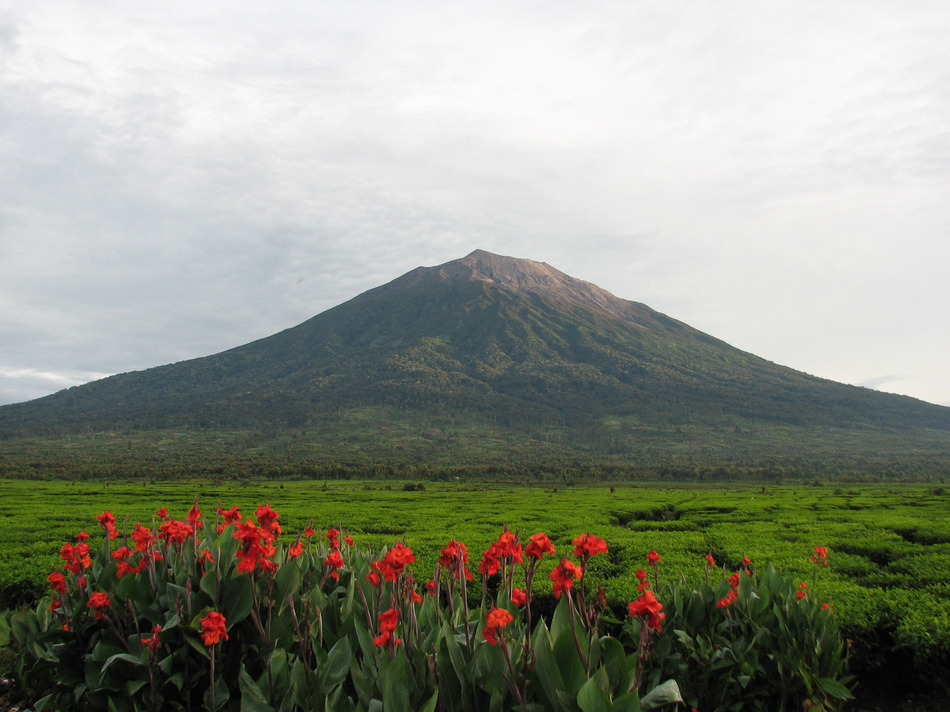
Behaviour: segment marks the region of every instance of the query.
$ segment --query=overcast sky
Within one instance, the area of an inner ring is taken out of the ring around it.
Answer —
[[[823,377],[950,405],[950,3],[945,0],[558,1],[182,2],[0,0],[0,404],[30,399],[100,377],[215,353],[285,329],[414,268],[461,258],[476,248],[540,261],[677,318],[748,352]]]

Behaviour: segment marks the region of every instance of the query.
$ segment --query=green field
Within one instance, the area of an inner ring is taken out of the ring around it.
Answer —
[[[644,566],[646,553],[654,548],[662,555],[661,576],[705,577],[704,556],[709,553],[731,570],[747,555],[757,567],[770,562],[789,576],[817,585],[818,594],[833,602],[846,635],[855,641],[854,660],[867,670],[901,659],[919,672],[944,670],[950,657],[950,493],[932,485],[665,486],[661,485],[537,488],[466,483],[418,485],[375,481],[321,483],[293,481],[223,485],[204,481],[165,483],[0,481],[0,595],[5,606],[26,602],[47,591],[46,575],[59,566],[58,549],[82,528],[97,538],[101,535],[94,516],[109,508],[117,517],[120,531],[139,521],[148,524],[159,505],[167,507],[172,517],[183,518],[196,496],[206,517],[212,517],[215,506],[239,506],[246,516],[265,501],[280,513],[286,541],[312,521],[318,530],[336,526],[348,531],[359,544],[385,544],[404,537],[418,557],[417,577],[427,577],[441,547],[454,538],[467,543],[475,568],[482,552],[506,525],[525,536],[545,530],[564,555],[570,552],[569,540],[585,531],[606,539],[610,553],[592,561],[591,577],[603,579],[611,602],[619,606],[635,596],[635,570]],[[810,557],[816,545],[829,548],[830,567],[820,569],[816,583]]]

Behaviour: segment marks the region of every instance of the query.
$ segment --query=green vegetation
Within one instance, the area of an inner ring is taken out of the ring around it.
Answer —
[[[559,550],[542,531],[523,538],[503,528],[477,565],[460,541],[445,542],[430,580],[413,567],[417,559],[405,540],[377,549],[357,545],[349,535],[332,527],[324,535],[311,527],[281,543],[280,514],[265,504],[242,516],[237,507],[203,515],[196,501],[180,521],[161,508],[152,527],[137,524],[127,538],[120,535],[111,511],[98,516],[104,538],[94,552],[85,533],[62,546],[60,566],[49,576],[50,592],[35,608],[12,615],[13,675],[28,704],[38,709],[136,710],[201,709],[362,712],[375,709],[467,712],[520,709],[524,712],[640,712],[682,702],[708,710],[831,711],[850,698],[846,651],[832,606],[823,600],[814,579],[810,590],[777,573],[771,565],[758,570],[707,571],[708,582],[692,583],[673,575],[660,584],[660,555],[652,550],[644,560],[653,577],[641,570],[629,604],[613,611],[598,581],[590,579],[594,564],[610,553],[610,546],[596,535],[581,533]],[[538,578],[552,583],[556,608],[545,616],[533,591]],[[821,567],[827,552],[817,547],[814,567]]]
[[[950,654],[950,492],[940,485],[808,485],[690,486],[630,485],[571,487],[555,482],[542,487],[392,481],[262,482],[226,483],[206,481],[148,483],[101,481],[75,482],[0,481],[0,532],[6,545],[0,553],[0,592],[9,606],[47,592],[46,575],[60,564],[57,552],[81,527],[87,527],[106,508],[120,515],[119,530],[128,531],[136,521],[149,523],[157,506],[166,505],[174,516],[183,517],[196,494],[206,511],[217,505],[246,509],[265,501],[281,513],[286,538],[313,522],[318,529],[343,524],[360,545],[383,546],[405,536],[416,553],[418,575],[433,570],[440,549],[452,537],[466,542],[474,556],[489,546],[505,523],[523,533],[546,531],[561,551],[581,530],[596,533],[608,542],[609,554],[591,561],[590,580],[603,580],[611,606],[621,606],[636,593],[635,570],[644,566],[646,552],[654,548],[663,555],[660,576],[683,573],[689,582],[705,582],[704,557],[710,551],[718,563],[733,571],[747,555],[759,570],[771,563],[793,580],[811,583],[814,570],[809,558],[815,546],[828,547],[830,566],[819,571],[821,593],[833,602],[845,636],[853,641],[853,670],[943,681]],[[543,597],[547,577],[537,583]]]

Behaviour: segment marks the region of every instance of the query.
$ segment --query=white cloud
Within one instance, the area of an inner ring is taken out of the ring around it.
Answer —
[[[22,374],[0,380],[0,403],[50,387],[29,373],[117,372],[208,354],[278,331],[422,264],[438,264],[479,248],[541,260],[781,363],[851,383],[879,383],[928,400],[950,403],[950,378],[937,356],[950,346],[942,321],[949,303],[946,186],[950,177],[950,5],[932,2],[643,3],[294,3],[278,8],[258,3],[79,4],[49,0],[0,11],[0,332],[6,367]]]

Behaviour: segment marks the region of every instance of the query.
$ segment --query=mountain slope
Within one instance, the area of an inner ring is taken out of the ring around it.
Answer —
[[[332,420],[332,414],[349,408],[382,406],[408,412],[482,418],[512,430],[530,431],[546,424],[566,428],[581,446],[585,433],[610,417],[757,421],[793,426],[902,430],[925,429],[950,432],[950,408],[816,378],[753,356],[638,303],[622,299],[541,263],[476,251],[465,258],[434,267],[420,267],[387,284],[368,291],[293,328],[220,354],[107,378],[26,403],[0,407],[0,437],[77,431],[170,428],[288,428]]]

